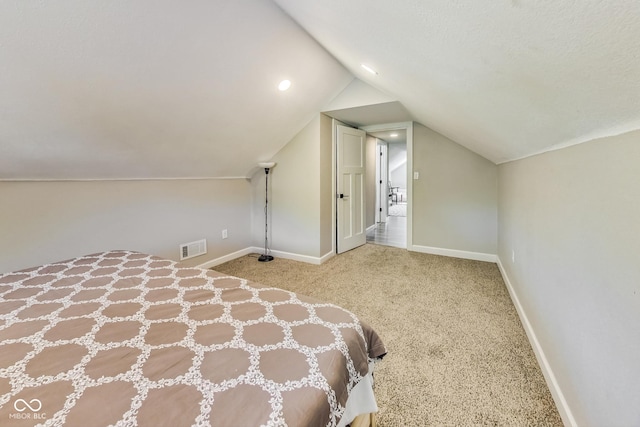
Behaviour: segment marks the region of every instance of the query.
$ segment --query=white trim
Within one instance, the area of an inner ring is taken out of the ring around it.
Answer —
[[[413,137],[413,133],[414,121],[408,121],[406,122],[400,122],[374,125],[361,127],[361,129],[368,133],[373,132],[391,130],[398,130],[402,129],[406,130],[407,164],[407,215],[406,240],[407,248],[411,248],[413,241],[412,237],[413,233],[413,217],[412,213],[413,207],[413,170],[414,166],[413,159],[413,150],[414,146]]]
[[[319,259],[319,264],[322,264],[332,258],[336,256],[336,255],[335,251],[330,251]]]
[[[577,423],[557,381],[552,369],[540,344],[533,328],[523,308],[499,257],[497,257],[497,263],[513,303],[516,309],[540,367],[557,407],[565,426],[577,427]]]
[[[197,268],[209,269],[224,263],[253,253],[257,254],[261,254],[265,251],[263,247],[248,247],[232,253],[206,262],[197,266]],[[273,250],[269,253],[275,257],[293,260],[316,265],[319,265],[327,261],[336,255],[335,252],[331,251],[321,257],[315,257]]]
[[[407,247],[412,247],[413,245],[413,201],[413,185],[414,163],[413,159],[414,143],[414,136],[413,134],[414,122],[408,122],[407,127],[407,145],[406,143],[407,151],[407,214],[407,234],[406,239]]]
[[[252,253],[256,252],[257,248],[251,247],[240,250],[206,262],[197,266],[199,268],[208,269],[224,263],[241,257]]]
[[[269,253],[275,257],[297,261],[316,265],[320,265],[336,255],[336,252],[331,251],[321,257],[317,257],[286,252],[282,251],[274,250],[270,250]],[[264,248],[254,247],[249,249],[251,249],[251,253],[260,253],[260,254],[264,252]]]
[[[377,224],[374,223],[374,224],[368,227],[367,227],[366,231],[367,233],[373,230],[377,227]]]
[[[298,261],[316,265],[320,265],[324,261],[328,254],[322,257],[316,257],[305,255],[297,254],[281,251],[275,250],[271,250],[270,254],[276,257]],[[253,250],[257,253],[262,253],[265,249],[254,247]]]
[[[332,252],[337,253],[337,208],[336,204],[337,192],[337,170],[336,172],[337,164],[337,125],[343,123],[332,117],[332,189],[332,228],[331,226],[332,233]]]
[[[365,126],[359,127],[368,133],[382,131],[400,129],[407,129],[412,126],[413,122],[411,120],[406,122],[401,122],[381,124],[375,125]]]
[[[406,246],[408,250],[418,252],[451,257],[465,259],[488,262],[497,262],[497,255],[493,254],[473,252],[450,249],[423,246],[419,245]]]

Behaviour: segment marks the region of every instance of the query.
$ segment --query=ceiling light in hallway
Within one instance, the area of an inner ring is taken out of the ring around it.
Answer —
[[[278,88],[281,91],[285,91],[289,89],[291,85],[291,81],[285,79],[279,83]]]

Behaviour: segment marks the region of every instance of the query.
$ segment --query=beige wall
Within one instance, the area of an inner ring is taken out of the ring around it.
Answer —
[[[414,124],[414,169],[421,172],[420,180],[414,181],[413,228],[413,245],[494,255],[497,251],[497,169],[496,165],[422,125]],[[269,233],[271,250],[314,258],[311,262],[331,253],[332,237],[335,226],[333,220],[333,148],[331,119],[323,114],[319,114],[271,159],[278,163],[270,175],[270,205],[271,225]],[[253,246],[264,246],[264,174],[261,169],[252,177],[253,199]],[[366,225],[373,225],[375,221],[375,157],[376,139],[368,137],[367,142]]]
[[[284,252],[312,257],[320,257],[320,218],[321,214],[320,201],[320,143],[321,115],[318,114],[284,147],[271,159],[278,163],[269,175],[270,189],[270,215],[271,223],[269,235],[271,249]],[[264,195],[265,189],[264,172],[261,170],[252,177],[252,183],[254,198],[254,246],[264,247]]]
[[[185,261],[191,265],[197,265],[250,246],[250,228],[251,190],[247,179],[233,180],[168,180],[146,181],[69,181],[47,182],[0,182],[0,198],[2,205],[0,212],[0,272],[6,272],[100,251],[115,249],[136,250],[176,260],[179,256],[179,244],[207,238],[208,254]],[[229,239],[221,240],[221,231],[225,227],[228,231]]]
[[[640,362],[640,218],[640,130],[501,165],[499,169],[499,257],[528,318],[571,411],[579,425],[638,425],[640,421]]]
[[[413,181],[413,230],[412,237],[413,245],[485,254],[497,254],[497,166],[491,162],[419,123],[414,123],[413,134],[413,170],[420,173],[419,179]]]

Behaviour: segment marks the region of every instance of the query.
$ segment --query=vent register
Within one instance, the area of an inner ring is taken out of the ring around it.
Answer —
[[[206,239],[196,241],[192,242],[183,244],[180,245],[180,260],[183,260],[206,254],[207,248]]]

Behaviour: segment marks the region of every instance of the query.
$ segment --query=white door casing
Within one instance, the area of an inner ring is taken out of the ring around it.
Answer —
[[[365,204],[365,155],[366,133],[361,130],[339,125],[337,125],[336,163],[337,186],[336,190],[337,218],[337,253],[342,253],[366,243]]]
[[[362,127],[363,130],[369,133],[399,129],[406,129],[407,159],[407,236],[406,240],[407,244],[407,249],[411,251],[414,250],[413,241],[413,213],[413,180],[419,178],[414,178],[414,173],[419,171],[414,170],[413,161],[413,122],[401,122],[399,123],[391,123],[367,126]]]

